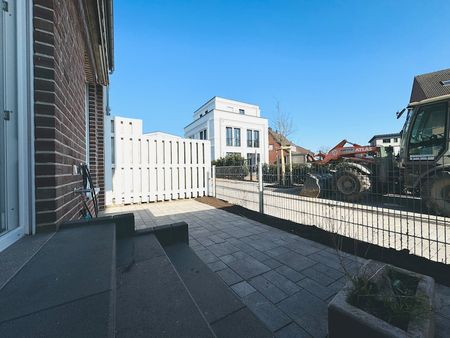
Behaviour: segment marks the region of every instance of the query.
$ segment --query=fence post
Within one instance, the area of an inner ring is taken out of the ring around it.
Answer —
[[[259,200],[259,209],[260,213],[264,214],[264,201],[263,182],[263,177],[262,166],[261,161],[258,165],[258,182]]]
[[[212,176],[212,190],[211,192],[213,197],[216,198],[216,165],[213,165],[212,168],[211,172]]]

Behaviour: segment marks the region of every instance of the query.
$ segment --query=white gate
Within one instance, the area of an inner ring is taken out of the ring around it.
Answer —
[[[113,117],[105,126],[105,174],[105,205],[131,204],[185,198],[193,198],[208,195],[211,175],[210,142],[201,140],[187,139],[164,133],[158,132],[143,134],[142,129],[142,120],[117,117]]]

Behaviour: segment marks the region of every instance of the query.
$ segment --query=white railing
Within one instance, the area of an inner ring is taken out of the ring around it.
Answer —
[[[211,162],[210,141],[187,139],[160,132],[142,134],[142,120],[114,117],[106,124],[105,147],[105,205],[112,205],[128,204],[206,196],[210,190]]]

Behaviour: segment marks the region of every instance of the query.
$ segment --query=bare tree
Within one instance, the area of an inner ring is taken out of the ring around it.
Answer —
[[[282,144],[280,145],[284,146],[288,145],[288,137],[295,131],[293,125],[293,119],[291,115],[287,112],[281,109],[280,101],[276,101],[276,116],[274,124],[274,130],[282,136],[281,140]]]
[[[279,150],[280,150],[281,163],[281,183],[286,186],[286,179],[285,156],[285,152],[289,153],[290,178],[291,184],[293,183],[292,172],[292,163],[290,143],[288,138],[294,131],[293,123],[293,119],[291,115],[285,111],[281,109],[280,103],[277,99],[276,106],[276,116],[274,124],[274,128],[277,133],[281,136],[279,141],[281,146]]]

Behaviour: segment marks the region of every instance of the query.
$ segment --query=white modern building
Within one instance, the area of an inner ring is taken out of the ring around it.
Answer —
[[[393,154],[397,156],[400,150],[401,134],[399,133],[392,133],[390,134],[385,134],[375,135],[369,140],[369,144],[372,146],[383,147],[392,147],[393,149]]]
[[[260,116],[260,110],[259,106],[228,99],[221,98],[216,96],[209,100],[194,112],[193,117],[194,121],[184,128],[185,137],[194,139],[209,140],[211,143],[211,158],[214,160],[232,153],[239,153],[243,157],[249,161],[249,164],[255,164],[259,160],[263,163],[268,163],[268,120]]]

